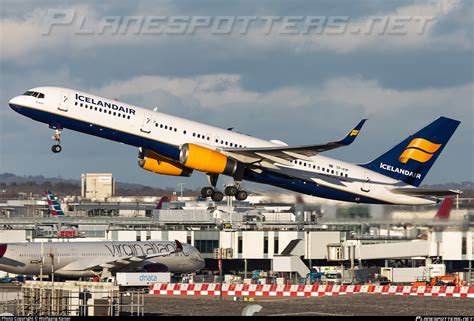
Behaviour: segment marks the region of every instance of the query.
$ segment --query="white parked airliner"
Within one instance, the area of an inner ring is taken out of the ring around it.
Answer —
[[[60,141],[62,130],[66,128],[138,147],[139,165],[146,170],[162,175],[189,176],[195,170],[205,172],[208,176],[210,185],[201,189],[202,197],[210,197],[216,201],[222,201],[224,194],[215,189],[220,174],[233,177],[235,184],[225,188],[225,194],[244,201],[248,192],[239,188],[243,180],[272,185],[302,193],[330,199],[359,203],[420,205],[438,202],[438,197],[452,195],[460,191],[425,189],[418,187],[458,126],[460,122],[446,117],[441,117],[369,163],[363,164],[353,164],[320,155],[325,151],[349,145],[354,141],[366,120],[363,120],[341,140],[324,144],[291,147],[280,141],[267,141],[236,132],[211,126],[71,89],[56,87],[37,87],[9,100],[10,107],[17,112],[35,120],[49,125],[55,132],[53,138],[56,142],[51,149],[56,153],[61,151]]]
[[[70,242],[58,243],[54,242],[40,243],[16,243],[0,244],[0,270],[15,274],[28,275],[50,275],[54,272],[56,276],[71,277],[86,277],[99,275],[103,277],[109,276],[112,272],[123,271],[169,272],[176,273],[190,273],[203,269],[205,265],[204,259],[196,248],[188,244],[182,244],[178,241],[150,241],[134,242],[105,241],[101,242]]]

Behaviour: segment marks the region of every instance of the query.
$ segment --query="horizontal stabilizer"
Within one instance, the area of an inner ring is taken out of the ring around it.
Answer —
[[[462,194],[462,191],[458,190],[444,189],[419,188],[418,188],[396,188],[392,190],[393,193],[412,196],[437,196],[435,197],[452,196]]]

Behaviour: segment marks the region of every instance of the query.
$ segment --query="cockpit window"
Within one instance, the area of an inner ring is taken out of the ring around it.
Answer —
[[[37,97],[35,98],[41,99],[45,97],[46,96],[42,93],[31,91],[27,91],[22,95]]]

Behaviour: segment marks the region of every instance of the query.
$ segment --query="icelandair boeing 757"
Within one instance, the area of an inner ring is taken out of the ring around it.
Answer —
[[[205,265],[203,257],[192,245],[182,244],[178,241],[153,241],[133,242],[105,241],[103,242],[26,243],[18,243],[0,244],[0,270],[15,274],[32,275],[40,275],[41,271],[45,275],[51,275],[54,269],[55,275],[66,277],[84,277],[100,275],[107,278],[111,272],[124,271],[133,271],[189,273],[203,269]]]
[[[460,191],[425,189],[418,187],[450,139],[460,122],[446,117],[441,117],[369,163],[363,164],[354,164],[326,157],[320,154],[326,151],[350,145],[356,138],[365,121],[361,120],[343,139],[329,143],[292,147],[280,141],[267,141],[229,130],[222,129],[71,89],[55,87],[37,87],[9,100],[9,105],[13,110],[34,120],[48,124],[54,131],[52,152],[61,152],[61,133],[65,128],[138,147],[138,163],[144,169],[161,175],[190,176],[194,169],[208,174],[209,185],[201,189],[202,197],[210,197],[215,201],[221,201],[225,195],[216,189],[219,174],[233,177],[235,185],[225,187],[225,194],[244,201],[247,197],[247,192],[239,187],[244,180],[267,184],[318,197],[358,203],[419,205],[437,203],[439,197],[453,195]]]

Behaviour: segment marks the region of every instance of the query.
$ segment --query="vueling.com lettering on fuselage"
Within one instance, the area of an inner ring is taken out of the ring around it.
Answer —
[[[126,113],[131,115],[135,115],[135,110],[131,108],[120,106],[116,104],[109,102],[100,100],[82,95],[76,93],[76,99],[83,102],[106,108],[109,108],[115,111]]]

